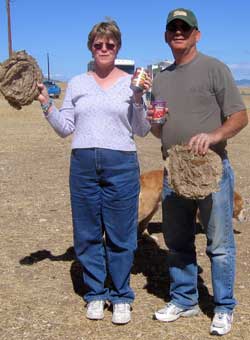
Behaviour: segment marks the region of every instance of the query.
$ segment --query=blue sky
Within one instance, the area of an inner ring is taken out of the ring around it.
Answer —
[[[211,55],[225,62],[231,69],[235,79],[250,78],[250,0],[211,0],[207,1],[197,0],[125,0],[121,1],[117,0],[45,0],[41,1],[35,0],[11,0],[12,30],[12,41],[13,49],[17,51],[23,49],[36,58],[44,74],[47,74],[47,53],[49,53],[51,77],[58,79],[67,80],[75,75],[86,71],[86,65],[92,56],[86,46],[88,34],[94,24],[104,20],[106,16],[116,20],[122,32],[122,41],[123,45],[118,57],[124,59],[134,59],[137,66],[145,66],[165,59],[172,60],[171,51],[164,41],[164,32],[167,14],[171,10],[178,7],[185,7],[193,10],[197,16],[202,36],[197,49],[206,54]],[[0,0],[0,62],[8,58],[6,0]]]

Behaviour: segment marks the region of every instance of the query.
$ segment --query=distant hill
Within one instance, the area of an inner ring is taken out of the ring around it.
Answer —
[[[250,87],[250,79],[243,79],[239,80],[235,80],[237,85],[239,86]]]

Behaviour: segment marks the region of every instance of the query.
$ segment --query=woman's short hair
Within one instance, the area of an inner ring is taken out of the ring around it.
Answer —
[[[121,45],[121,32],[116,22],[114,21],[109,21],[107,22],[101,22],[93,26],[93,27],[88,36],[88,42],[87,44],[90,51],[92,50],[92,45],[96,37],[99,37],[110,38],[114,39],[117,45],[118,50],[120,49]]]

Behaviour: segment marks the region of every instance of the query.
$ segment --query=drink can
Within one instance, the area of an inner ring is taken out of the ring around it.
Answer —
[[[137,68],[131,80],[131,86],[130,86],[133,91],[143,91],[144,87],[144,83],[146,79],[147,75],[145,68],[141,67]]]
[[[153,110],[152,123],[157,123],[161,124],[165,123],[166,119],[166,101],[162,99],[158,99],[158,100],[153,101],[152,106],[153,104]]]

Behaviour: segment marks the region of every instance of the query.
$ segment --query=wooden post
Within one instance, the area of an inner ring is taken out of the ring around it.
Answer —
[[[10,58],[13,52],[12,48],[12,44],[11,27],[11,23],[10,6],[10,0],[6,0],[7,17],[8,19],[8,44],[9,56]]]
[[[49,57],[49,53],[47,53],[47,65],[48,77],[47,75],[48,81],[50,81],[50,64]]]

